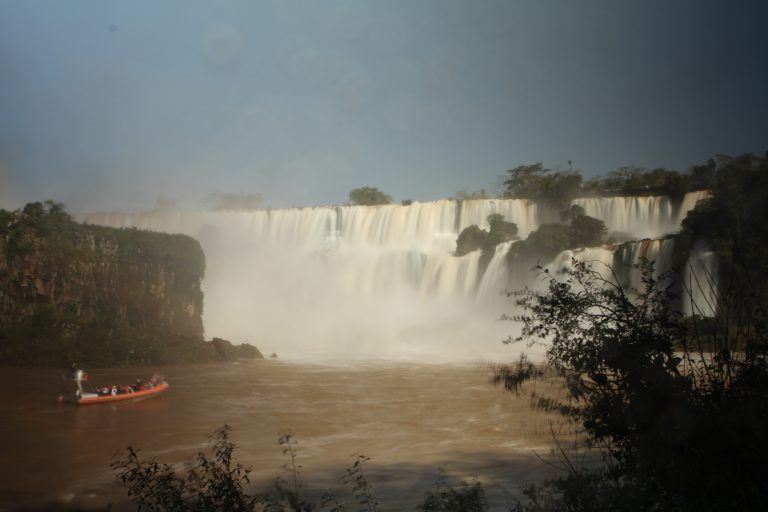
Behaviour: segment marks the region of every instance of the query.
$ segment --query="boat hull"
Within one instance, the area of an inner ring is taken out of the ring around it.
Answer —
[[[169,385],[167,382],[162,382],[149,389],[145,389],[129,393],[122,393],[114,395],[92,396],[86,396],[78,398],[62,396],[58,399],[60,403],[71,403],[77,405],[92,405],[115,402],[141,399],[156,396],[168,389]]]

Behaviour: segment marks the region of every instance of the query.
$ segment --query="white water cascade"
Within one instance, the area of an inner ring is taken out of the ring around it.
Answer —
[[[705,242],[696,242],[691,251],[687,262],[683,269],[684,283],[684,288],[682,300],[682,310],[686,315],[715,316],[718,299],[717,277],[718,263],[716,255]]]
[[[319,207],[244,211],[158,211],[132,214],[112,213],[80,215],[77,220],[115,227],[128,227],[193,236],[200,242],[208,260],[203,287],[205,298],[203,318],[207,337],[218,336],[237,342],[250,341],[265,352],[298,357],[310,354],[403,357],[409,358],[450,359],[515,357],[509,348],[499,342],[520,327],[496,319],[515,306],[503,291],[524,286],[514,281],[527,272],[510,270],[506,255],[511,243],[499,245],[482,273],[480,251],[461,257],[452,256],[460,230],[474,224],[487,229],[487,216],[497,212],[516,224],[523,239],[540,225],[538,206],[527,200],[495,199],[461,201],[445,200],[404,205]],[[693,203],[673,212],[663,199],[633,198],[648,211],[619,212],[620,202],[612,197],[606,210],[616,218],[635,219],[624,223],[645,234],[661,233]],[[612,248],[594,248],[580,251],[566,251],[547,267],[553,272],[574,257],[611,263]],[[576,200],[591,214],[598,199]]]
[[[657,280],[672,270],[674,265],[673,259],[675,238],[665,238],[663,239],[646,239],[622,245],[617,252],[613,265],[620,283],[626,290],[636,293],[642,293],[645,289],[645,285],[642,280],[642,273],[637,269],[643,260],[653,263],[652,277]]]
[[[625,233],[635,238],[656,238],[678,231],[681,223],[689,210],[693,209],[698,201],[710,196],[710,191],[694,191],[686,194],[678,205],[667,196],[630,196],[583,198],[575,199],[572,204],[580,206],[584,209],[586,215],[600,219],[604,221],[609,231]]]

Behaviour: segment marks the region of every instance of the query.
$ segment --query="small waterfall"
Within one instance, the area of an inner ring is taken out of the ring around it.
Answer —
[[[679,231],[680,224],[690,210],[694,208],[698,201],[709,196],[710,191],[695,191],[687,193],[677,206],[668,196],[629,196],[586,198],[580,198],[573,200],[572,204],[584,208],[586,215],[603,220],[610,231],[616,231],[627,234],[633,237],[642,238],[648,237],[656,238]]]
[[[553,261],[543,267],[545,271],[548,275],[556,276],[561,275],[565,271],[571,268],[573,260],[587,263],[589,267],[605,279],[612,279],[612,268],[614,257],[613,249],[602,247],[562,251],[557,255]]]
[[[468,295],[472,293],[476,286],[479,273],[479,262],[481,255],[481,251],[475,251],[462,257],[457,257],[446,254],[434,254],[427,257],[419,289],[422,297],[434,294],[446,297],[458,295]]]
[[[614,268],[619,282],[625,289],[634,293],[642,292],[645,288],[642,278],[642,273],[637,267],[643,259],[654,263],[652,277],[658,280],[660,276],[666,273],[672,269],[675,242],[673,238],[663,239],[646,239],[635,242],[628,242],[620,246],[615,253],[614,262]]]
[[[683,271],[684,290],[681,300],[683,313],[689,316],[696,314],[707,317],[716,315],[717,309],[718,296],[717,287],[717,281],[718,263],[717,256],[704,241],[696,241],[691,249]]]
[[[507,261],[507,254],[511,245],[516,242],[506,242],[497,246],[493,257],[484,273],[478,289],[477,298],[478,301],[487,302],[492,301],[499,297],[504,292],[508,290],[510,284],[510,278]]]

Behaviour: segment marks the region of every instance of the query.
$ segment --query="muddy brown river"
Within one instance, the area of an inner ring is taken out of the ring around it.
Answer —
[[[231,426],[238,460],[254,467],[252,490],[260,490],[285,473],[287,459],[277,441],[279,431],[290,428],[295,435],[306,494],[317,495],[328,487],[347,492],[340,479],[359,453],[371,458],[364,470],[383,511],[412,510],[438,478],[441,468],[452,483],[475,476],[484,484],[492,503],[500,509],[520,493],[520,486],[559,474],[536,457],[552,458],[551,421],[560,433],[570,430],[558,417],[531,410],[530,399],[490,385],[490,370],[483,364],[427,364],[385,361],[286,362],[281,360],[261,360],[209,365],[89,370],[92,384],[128,383],[161,370],[172,386],[162,396],[141,401],[76,407],[55,402],[62,385],[60,370],[5,368],[0,404],[0,511],[21,508],[71,507],[96,508],[112,503],[116,511],[133,510],[109,463],[130,444],[163,462],[174,463],[190,460],[197,452],[209,449],[208,436],[225,423]]]

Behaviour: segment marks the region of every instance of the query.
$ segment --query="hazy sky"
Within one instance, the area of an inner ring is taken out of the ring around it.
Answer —
[[[508,168],[534,162],[566,167],[569,159],[589,177],[626,164],[684,169],[717,153],[760,152],[768,150],[768,2],[652,1],[449,1],[445,0],[313,1],[83,1],[1,0],[0,5],[0,207],[18,207],[27,201],[53,198],[65,202],[71,211],[149,209],[161,193],[184,207],[199,207],[210,193],[261,193],[271,206],[310,205],[346,202],[350,188],[375,185],[397,199],[427,200],[448,197],[458,190],[491,189]]]

